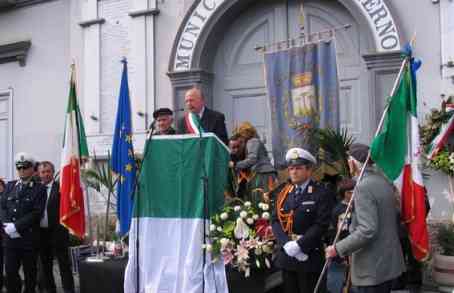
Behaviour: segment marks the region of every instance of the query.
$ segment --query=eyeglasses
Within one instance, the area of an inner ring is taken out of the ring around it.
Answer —
[[[26,164],[28,165],[20,165],[16,166],[16,169],[19,170],[25,170],[30,168],[33,166]]]

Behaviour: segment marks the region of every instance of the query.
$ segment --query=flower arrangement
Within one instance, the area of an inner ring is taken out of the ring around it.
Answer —
[[[252,269],[256,270],[269,269],[271,266],[271,258],[274,248],[275,242],[270,223],[270,207],[268,203],[259,202],[256,207],[249,201],[244,202],[240,199],[236,199],[224,207],[222,211],[211,218],[211,224],[209,228],[209,236],[211,244],[206,245],[206,250],[212,254],[214,261],[222,257],[225,265],[230,265],[235,269],[244,273],[245,277],[249,277]]]
[[[440,109],[432,109],[430,113],[426,117],[426,121],[420,128],[421,143],[424,149],[425,153],[429,153],[434,146],[434,140],[440,132],[444,123],[448,122],[453,114],[453,104],[454,96],[450,96],[447,100],[442,102]],[[428,158],[426,165],[434,170],[438,170],[450,176],[454,176],[454,149],[452,143],[448,140],[438,152],[433,156]]]

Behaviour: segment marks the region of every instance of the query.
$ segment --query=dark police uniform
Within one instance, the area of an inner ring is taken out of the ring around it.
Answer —
[[[274,262],[276,266],[283,270],[283,275],[285,292],[291,292],[296,293],[300,292],[311,293],[314,289],[319,276],[322,270],[324,262],[324,251],[322,238],[329,225],[331,210],[331,203],[329,191],[320,184],[310,179],[303,191],[297,191],[296,186],[289,182],[280,185],[277,189],[272,192],[271,197],[273,201],[272,226],[273,233],[276,238],[279,250],[277,251]],[[282,247],[291,240],[297,240],[300,250],[309,257],[304,261],[299,261],[294,257],[290,257]],[[281,220],[279,213],[289,216],[293,223],[290,231],[285,231],[286,225]],[[320,287],[319,292],[324,292],[325,288],[325,281]],[[288,190],[287,194],[284,190]]]
[[[19,181],[14,181],[8,182],[6,189],[1,198],[0,207],[2,223],[13,223],[21,237],[11,238],[7,235],[3,235],[3,243],[5,255],[5,264],[7,287],[8,293],[17,293],[21,292],[21,280],[18,273],[21,264],[23,267],[25,282],[25,293],[35,293],[37,266],[37,259],[39,244],[40,227],[39,226],[40,220],[46,201],[46,190],[44,186],[32,180],[26,183]]]

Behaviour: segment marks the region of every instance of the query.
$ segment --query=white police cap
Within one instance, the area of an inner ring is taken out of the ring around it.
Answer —
[[[20,152],[15,155],[15,164],[22,164],[28,162],[34,164],[35,162],[34,158],[31,155],[24,152]]]
[[[317,162],[316,158],[309,152],[301,148],[292,148],[288,150],[286,154],[285,159],[288,165],[301,165],[312,164],[316,164]]]

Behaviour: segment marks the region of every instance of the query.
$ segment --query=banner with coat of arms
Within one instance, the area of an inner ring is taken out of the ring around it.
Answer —
[[[265,53],[265,75],[271,112],[273,154],[276,167],[283,167],[285,153],[288,148],[295,147],[303,147],[313,151],[310,142],[306,139],[312,129],[330,127],[334,129],[339,129],[339,87],[335,43],[334,39],[315,43],[310,43],[300,47],[295,47],[268,53]]]

